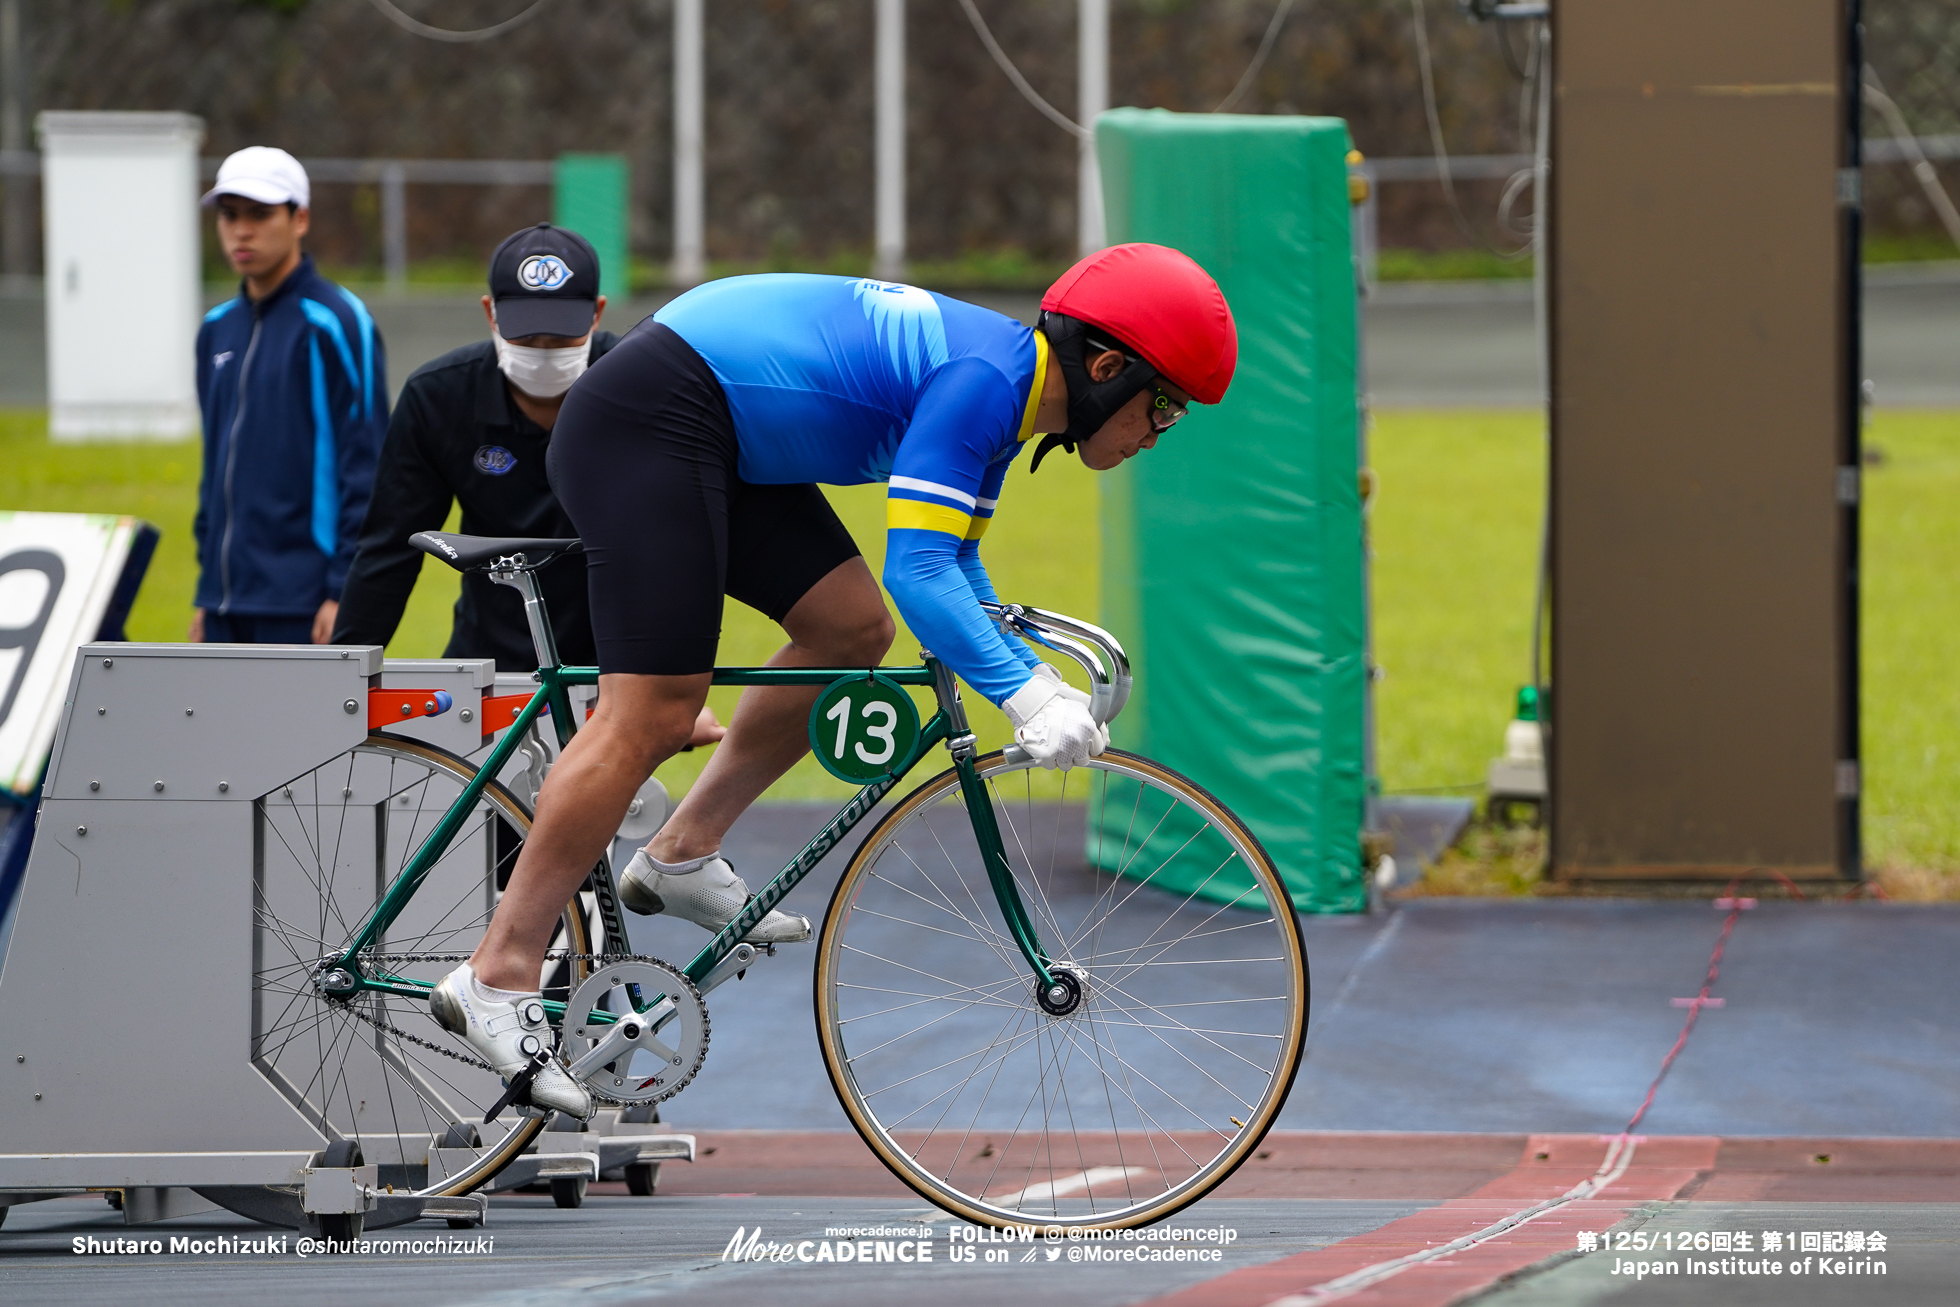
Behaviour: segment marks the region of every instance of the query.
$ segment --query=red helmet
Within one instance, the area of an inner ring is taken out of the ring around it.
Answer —
[[[1233,377],[1239,348],[1233,316],[1218,285],[1195,261],[1177,250],[1149,243],[1131,243],[1108,247],[1083,258],[1054,283],[1041,301],[1042,310],[1062,314],[1103,329],[1137,352],[1161,374],[1200,403],[1215,404],[1223,397]]]

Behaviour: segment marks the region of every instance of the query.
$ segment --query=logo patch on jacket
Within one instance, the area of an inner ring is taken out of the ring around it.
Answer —
[[[517,460],[511,452],[501,446],[487,445],[479,448],[475,453],[473,460],[475,467],[485,474],[499,476],[506,474],[514,467]]]

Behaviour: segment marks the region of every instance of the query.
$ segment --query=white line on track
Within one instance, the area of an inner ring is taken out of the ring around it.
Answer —
[[[1598,1171],[1563,1195],[1523,1208],[1482,1229],[1445,1244],[1399,1258],[1373,1264],[1296,1294],[1274,1300],[1266,1307],[1315,1307],[1352,1295],[1412,1268],[1474,1247],[1575,1200],[1594,1197],[1620,1178],[1630,1164],[1639,1138],[1623,1134],[1615,1137]]]
[[[1034,1201],[1050,1200],[1072,1195],[1106,1183],[1116,1183],[1144,1173],[1145,1168],[1133,1167],[1101,1166],[1091,1168],[1051,1181],[1043,1181],[1016,1192],[986,1199],[990,1204],[1011,1207]]]

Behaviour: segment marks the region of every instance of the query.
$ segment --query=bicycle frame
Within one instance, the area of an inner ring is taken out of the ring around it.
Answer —
[[[948,744],[991,884],[1004,921],[1038,982],[1045,987],[1055,983],[1010,869],[996,817],[975,765],[976,747],[951,672],[928,654],[923,664],[909,667],[849,668],[732,667],[715,669],[712,684],[732,686],[823,686],[872,671],[898,684],[932,688],[938,708],[924,725],[912,749],[886,779],[864,786],[683,970],[698,984],[911,770],[934,745]],[[364,990],[425,1001],[434,984],[380,971],[369,975],[359,964],[359,954],[382,938],[460,831],[487,785],[499,774],[540,717],[549,712],[562,749],[578,730],[568,687],[598,684],[598,668],[556,666],[554,649],[542,647],[555,661],[533,674],[540,685],[457,799],[453,802],[343,948],[322,969],[327,994],[345,998]],[[564,1003],[545,1001],[548,1015],[562,1020]],[[609,1023],[612,1014],[594,1011],[592,1020]]]

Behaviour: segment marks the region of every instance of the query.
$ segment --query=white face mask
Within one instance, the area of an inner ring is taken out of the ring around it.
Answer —
[[[565,348],[533,348],[512,344],[493,331],[493,338],[500,368],[512,385],[525,394],[539,399],[554,398],[565,393],[587,368],[590,343]]]

